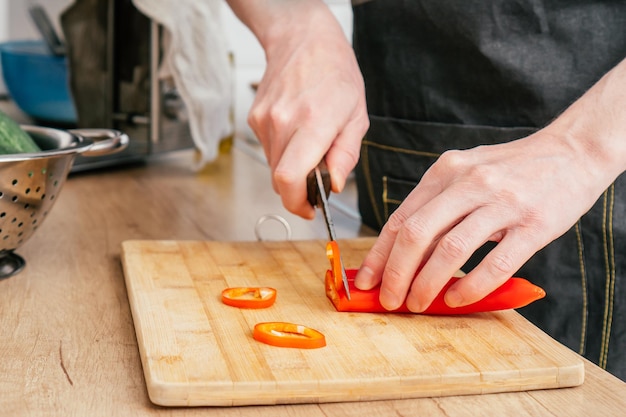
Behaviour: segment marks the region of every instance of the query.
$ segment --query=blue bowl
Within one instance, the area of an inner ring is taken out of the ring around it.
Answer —
[[[25,113],[34,119],[39,121],[72,124],[76,123],[77,117],[69,86],[69,79],[66,58],[52,55],[44,41],[29,41],[13,41],[0,44],[0,55],[3,77],[9,93],[19,108]]]

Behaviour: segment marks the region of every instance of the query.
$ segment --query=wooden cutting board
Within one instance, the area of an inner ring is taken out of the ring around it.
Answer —
[[[126,282],[146,382],[151,402],[167,406],[229,406],[261,404],[333,402],[489,393],[575,386],[584,382],[584,367],[580,357],[555,341],[513,311],[451,317],[387,314],[337,313],[325,296],[323,278],[329,264],[325,256],[325,241],[248,242],[154,241],[125,241],[122,246],[122,258]],[[252,326],[261,321],[288,321],[312,327],[326,334],[327,346],[320,349],[304,350],[275,347],[259,343],[252,338]],[[230,286],[271,286],[278,290],[277,301],[271,308],[260,310],[243,310],[223,305],[220,300],[221,290]],[[346,268],[356,268],[373,242],[371,238],[339,241]]]

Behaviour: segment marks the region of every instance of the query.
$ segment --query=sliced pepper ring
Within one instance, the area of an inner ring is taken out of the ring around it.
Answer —
[[[269,287],[232,287],[222,290],[221,299],[224,304],[235,307],[253,309],[258,309],[270,307],[275,302],[277,293],[276,289]]]
[[[253,332],[253,338],[258,341],[272,346],[298,348],[303,349],[311,349],[320,348],[326,346],[325,336],[321,332],[303,325],[285,322],[263,322],[255,325]]]

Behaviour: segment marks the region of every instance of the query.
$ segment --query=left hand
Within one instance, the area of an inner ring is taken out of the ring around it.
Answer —
[[[498,242],[495,248],[471,271],[448,290],[445,296],[446,303],[452,307],[470,304],[483,298],[506,281],[537,251],[567,231],[594,203],[602,193],[626,168],[626,59],[624,59],[549,125],[531,136],[511,142],[461,151],[449,151],[443,154],[426,173],[420,182],[390,218],[357,274],[355,285],[362,290],[381,284],[380,303],[389,310],[399,307],[405,299],[409,310],[419,312],[425,310],[450,278],[482,244],[489,240]]]
[[[477,267],[447,291],[445,302],[452,307],[466,305],[481,299],[505,282],[539,249],[568,230],[584,212],[588,211],[605,187],[596,183],[598,169],[571,145],[544,130],[524,139],[492,146],[483,146],[468,150],[446,152],[427,172],[417,186],[390,218],[363,264],[357,277],[356,286],[362,289],[372,288],[382,281],[380,300],[384,307],[391,310],[400,306],[404,300],[411,311],[420,312],[426,309],[452,275],[463,266],[476,249],[489,240],[499,242]]]

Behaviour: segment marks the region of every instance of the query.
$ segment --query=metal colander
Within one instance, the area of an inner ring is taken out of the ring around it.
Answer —
[[[56,201],[71,169],[76,155],[91,156],[98,156],[116,152],[125,148],[128,143],[128,136],[116,130],[99,129],[61,130],[36,126],[21,126],[32,137],[42,150],[42,152],[5,155],[0,155],[0,279],[6,278],[20,272],[25,265],[24,259],[13,252],[30,238],[44,220]]]

